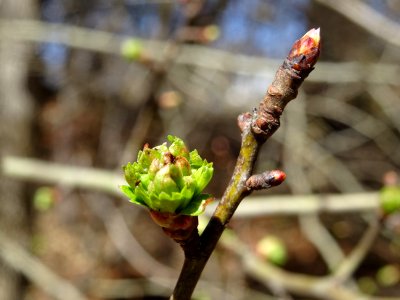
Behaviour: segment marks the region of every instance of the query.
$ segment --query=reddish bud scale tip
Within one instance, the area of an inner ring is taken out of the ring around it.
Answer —
[[[264,172],[261,174],[251,176],[246,182],[247,189],[254,190],[267,189],[276,186],[280,185],[286,178],[286,174],[283,171],[279,170],[271,170],[273,171],[268,171]]]
[[[273,170],[269,172],[268,177],[269,184],[272,186],[276,186],[281,184],[286,178],[286,173],[280,170]]]
[[[288,59],[294,69],[300,71],[310,69],[314,66],[318,59],[320,51],[320,29],[310,29],[305,35],[295,42],[290,52],[289,51]]]

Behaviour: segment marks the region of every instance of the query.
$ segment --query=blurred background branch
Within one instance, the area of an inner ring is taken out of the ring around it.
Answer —
[[[335,11],[340,13],[351,21],[360,26],[365,30],[393,45],[400,47],[400,25],[384,15],[378,12],[368,4],[359,0],[350,1],[341,0],[337,1],[329,0],[314,0],[317,2],[326,6]],[[375,24],[372,27],[371,24]]]
[[[247,218],[271,215],[293,215],[327,213],[360,212],[378,211],[380,205],[378,192],[365,192],[363,193],[308,195],[280,195],[258,196],[249,196],[247,201],[243,202],[235,214],[235,217],[242,218]],[[121,196],[122,194],[118,186],[124,183],[123,177],[119,174],[112,171],[102,170],[97,170],[93,168],[86,168],[75,166],[66,166],[28,158],[12,157],[3,157],[1,170],[4,175],[11,178],[44,184],[49,184],[61,187],[65,186],[69,188],[91,190],[108,193],[115,196]],[[205,213],[210,215],[215,208],[215,204],[210,204]]]
[[[82,293],[67,281],[64,280],[50,270],[44,265],[38,259],[34,257],[22,247],[18,245],[11,239],[7,237],[3,231],[0,231],[0,255],[2,260],[9,265],[12,269],[20,272],[23,274],[47,293],[56,299],[62,300],[71,299],[83,300],[87,299]]]
[[[121,52],[121,44],[125,41],[132,38],[143,44],[147,56],[153,60],[159,62],[163,60],[164,51],[170,47],[172,42],[146,39],[127,35],[119,35],[104,31],[70,25],[49,23],[33,20],[12,20],[0,20],[0,38],[7,41],[58,43],[69,47],[120,56]],[[280,65],[280,59],[252,56],[195,45],[183,45],[173,63],[185,65],[248,76],[258,76],[262,78],[272,79],[275,69]],[[386,63],[362,63],[354,61],[338,63],[321,62],[317,69],[313,72],[308,81],[315,82],[323,82],[344,84],[362,81],[380,84],[391,84],[398,85],[399,83],[394,77],[400,75],[400,66]],[[9,28],[15,29],[11,32]]]

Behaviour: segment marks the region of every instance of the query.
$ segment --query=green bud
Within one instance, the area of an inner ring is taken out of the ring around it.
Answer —
[[[378,288],[377,284],[376,283],[373,278],[366,276],[362,276],[364,277],[360,277],[357,281],[358,286],[363,293],[371,295],[377,292]]]
[[[191,171],[190,165],[188,160],[184,157],[181,156],[177,157],[174,163],[180,170],[181,171],[183,176],[187,176],[190,175]]]
[[[165,143],[159,146],[153,148],[145,147],[138,155],[137,161],[133,163],[129,163],[123,167],[125,178],[128,184],[120,187],[124,194],[130,198],[131,202],[147,207],[153,211],[194,216],[201,214],[204,210],[205,206],[210,200],[210,196],[206,194],[202,194],[203,189],[207,186],[213,175],[213,168],[212,164],[201,158],[196,150],[189,152],[186,146],[182,140],[173,136],[168,136],[168,140],[172,143],[168,148]]]
[[[54,195],[55,197],[54,189],[49,187],[41,187],[36,190],[33,200],[34,208],[39,211],[43,211],[43,212],[48,210],[54,205],[55,199]]]
[[[388,186],[383,188],[382,187],[380,194],[380,202],[382,210],[386,213],[389,214],[399,211],[400,211],[400,187],[394,186]]]
[[[171,171],[171,165],[167,165],[163,167],[157,172],[157,173],[154,179],[154,182],[155,192],[158,193],[164,192],[168,194],[172,194],[174,192],[178,192],[179,190],[177,184],[172,177],[173,175],[170,173],[177,173],[173,171]]]
[[[130,60],[138,60],[141,56],[143,52],[143,46],[141,42],[135,39],[129,39],[124,41],[121,45],[121,55],[127,59]]]
[[[257,252],[263,257],[267,260],[275,264],[280,265],[284,265],[287,260],[287,253],[286,248],[283,242],[278,237],[272,236],[266,236],[258,242],[257,247]]]
[[[168,140],[172,143],[170,147],[169,146],[169,151],[173,156],[177,157],[181,156],[182,157],[189,158],[189,152],[186,146],[182,140],[176,137],[169,135],[168,138]]]
[[[400,268],[397,266],[393,264],[389,264],[384,266],[379,269],[376,275],[377,281],[383,286],[393,286],[399,283],[400,281]]]
[[[156,174],[162,167],[163,166],[159,159],[155,158],[151,163],[149,167],[149,174],[153,179]]]

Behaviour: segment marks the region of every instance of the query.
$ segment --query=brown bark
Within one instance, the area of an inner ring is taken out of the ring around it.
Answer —
[[[279,119],[287,103],[295,98],[301,84],[312,70],[319,56],[320,48],[320,42],[319,29],[312,29],[296,42],[282,65],[278,70],[272,83],[269,87],[266,95],[260,103],[258,110],[254,111],[252,115],[245,113],[240,116],[238,122],[239,127],[242,132],[242,144],[233,175],[227,188],[209,223],[200,237],[193,233],[185,247],[185,262],[170,300],[189,300],[205,266],[224,230],[240,203],[256,186],[251,186],[252,179],[250,182],[250,190],[247,183],[253,171],[260,147],[279,127],[280,123]],[[284,175],[276,176],[277,182],[284,180]],[[267,178],[264,182],[271,180]]]

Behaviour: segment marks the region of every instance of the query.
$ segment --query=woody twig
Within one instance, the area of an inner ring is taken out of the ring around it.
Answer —
[[[282,171],[272,171],[260,174],[252,174],[259,150],[264,143],[280,126],[280,117],[287,103],[296,97],[300,86],[313,69],[320,52],[320,35],[319,29],[312,29],[300,39],[295,42],[289,54],[277,71],[274,80],[267,90],[266,96],[260,103],[259,108],[250,113],[245,113],[239,116],[238,121],[239,128],[242,132],[242,144],[233,175],[229,184],[209,223],[201,236],[190,239],[185,245],[185,261],[171,299],[178,300],[190,299],[195,287],[206,264],[224,230],[241,201],[254,190],[271,187],[279,184],[286,178]]]

